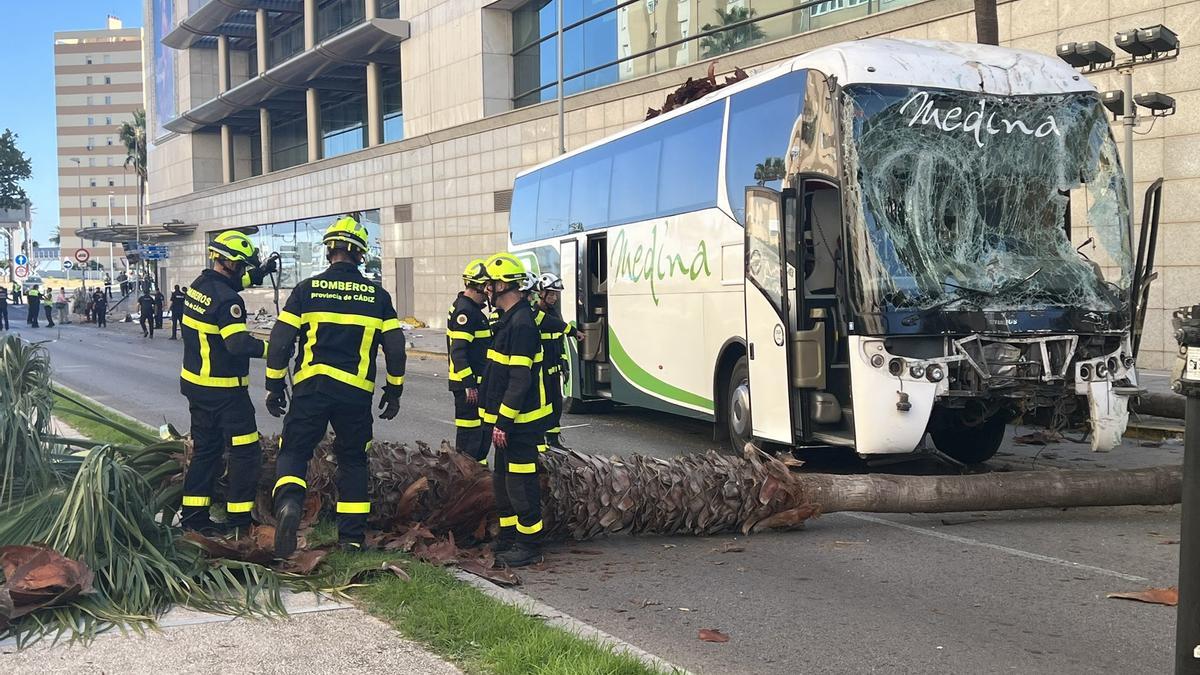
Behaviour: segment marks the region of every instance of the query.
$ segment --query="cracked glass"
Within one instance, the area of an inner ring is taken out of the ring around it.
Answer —
[[[948,309],[1023,310],[1064,307],[1095,311],[1121,311],[1127,301],[1131,262],[1126,187],[1105,112],[1093,92],[1012,97],[894,85],[854,85],[846,88],[841,111],[855,301],[863,311]]]

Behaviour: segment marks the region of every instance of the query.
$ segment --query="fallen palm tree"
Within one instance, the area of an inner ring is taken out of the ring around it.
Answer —
[[[1033,471],[941,476],[837,475],[796,472],[790,464],[750,448],[742,458],[712,452],[663,460],[634,454],[623,458],[605,458],[573,451],[552,450],[542,455],[543,507],[547,538],[584,540],[608,534],[706,535],[796,527],[817,514],[841,511],[920,513],[1065,507],[1178,504],[1181,494],[1181,467],[1159,467],[1121,471]],[[435,449],[421,442],[413,446],[376,441],[370,458],[372,511],[371,525],[385,532],[402,533],[418,525],[434,533],[483,539],[493,519],[494,504],[489,470],[447,448]],[[310,483],[310,513],[333,506],[333,465],[326,440],[310,465]],[[263,441],[268,460],[258,504],[259,515],[269,515],[274,439]]]

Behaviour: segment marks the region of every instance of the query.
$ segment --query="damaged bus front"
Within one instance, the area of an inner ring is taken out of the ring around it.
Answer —
[[[911,452],[929,432],[936,448],[961,461],[981,461],[995,454],[1010,421],[1089,432],[1094,450],[1117,446],[1126,426],[1128,397],[1138,390],[1131,329],[1136,316],[1128,191],[1104,110],[1094,90],[1007,95],[905,84],[849,84],[839,89],[846,271],[845,293],[851,397],[860,416],[853,428],[859,454]]]

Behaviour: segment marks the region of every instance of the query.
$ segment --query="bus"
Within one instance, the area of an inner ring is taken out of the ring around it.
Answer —
[[[515,178],[510,216],[510,247],[534,273],[553,272],[564,278],[563,318],[578,323],[584,338],[571,352],[564,402],[568,411],[605,400],[712,421],[736,452],[752,441],[788,447],[849,447],[866,459],[931,451],[964,463],[984,462],[1000,448],[1008,422],[1089,430],[1094,450],[1117,446],[1128,421],[1128,398],[1138,393],[1135,354],[1154,248],[1135,257],[1127,186],[1102,102],[1093,85],[1056,57],[986,45],[894,39],[869,39],[824,47],[787,60],[692,103],[523,172]],[[1141,227],[1157,229],[1157,206]]]

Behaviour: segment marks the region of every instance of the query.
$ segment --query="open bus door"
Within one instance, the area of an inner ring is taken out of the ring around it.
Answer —
[[[749,365],[750,421],[751,435],[756,438],[790,445],[794,441],[791,397],[788,328],[787,258],[783,222],[783,201],[781,193],[770,188],[750,186],[745,189],[745,272],[744,295],[746,336]]]
[[[576,324],[580,306],[583,300],[583,285],[578,274],[578,241],[574,239],[560,241],[560,266],[559,275],[565,285],[559,304],[562,319],[569,324]],[[565,398],[570,398],[573,392],[581,391],[578,376],[579,353],[574,340],[565,339],[568,356],[568,370],[564,379],[563,393]]]

